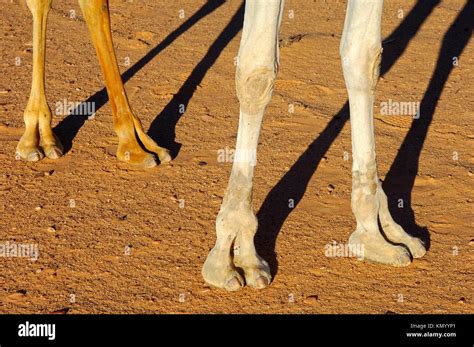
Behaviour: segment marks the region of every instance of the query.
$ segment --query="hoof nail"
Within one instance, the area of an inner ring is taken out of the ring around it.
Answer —
[[[265,288],[269,285],[269,281],[266,277],[262,276],[259,276],[255,282],[255,288],[257,289],[261,289]]]
[[[171,161],[172,159],[171,155],[168,153],[166,153],[159,156],[159,158],[161,163],[167,163]]]
[[[242,286],[242,285],[238,279],[236,278],[238,277],[233,277],[233,278],[229,280],[226,284],[226,290],[231,291],[239,290]]]
[[[144,162],[144,167],[147,168],[151,168],[156,166],[157,164],[154,158],[151,155],[145,159]]]
[[[28,154],[27,159],[29,161],[35,162],[40,160],[42,157],[39,152],[35,152]]]
[[[410,255],[406,253],[403,253],[399,256],[397,265],[402,266],[408,266],[411,262],[412,261]]]
[[[426,248],[422,241],[415,241],[417,242],[416,246],[412,247],[413,251],[413,255],[412,253],[413,258],[419,258],[423,257],[426,253]]]
[[[51,148],[46,154],[47,157],[51,159],[57,159],[61,157],[62,155],[62,153],[59,149],[55,148]]]

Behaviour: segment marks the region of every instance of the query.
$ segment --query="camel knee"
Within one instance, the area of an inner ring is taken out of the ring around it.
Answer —
[[[374,93],[379,77],[382,52],[382,48],[380,43],[365,45],[353,45],[343,42],[341,45],[340,52],[342,63],[345,82],[349,91],[369,92]]]
[[[240,102],[241,110],[246,113],[251,114],[255,114],[263,111],[270,101],[276,77],[276,70],[271,68],[261,67],[263,68],[254,69],[250,71],[246,71],[243,69],[238,68],[236,74],[236,83],[237,95]]]

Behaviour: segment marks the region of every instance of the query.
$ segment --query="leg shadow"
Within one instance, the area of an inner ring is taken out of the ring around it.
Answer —
[[[84,114],[83,110],[88,110],[85,106],[90,103],[94,105],[97,112],[101,107],[105,105],[108,100],[107,90],[103,88],[87,99],[56,125],[54,129],[55,134],[60,138],[66,152],[70,150],[72,146],[72,142],[80,129],[92,114]],[[124,84],[162,51],[170,45],[181,35],[203,18],[210,14],[222,5],[226,1],[222,0],[210,0],[205,4],[179,27],[168,35],[162,42],[155,47],[125,72],[121,75]]]
[[[418,171],[421,152],[437,105],[445,84],[454,68],[453,57],[459,58],[472,35],[472,28],[474,9],[474,2],[468,1],[444,36],[437,63],[428,87],[420,104],[420,117],[413,120],[411,126],[383,183],[383,187],[388,197],[390,210],[394,219],[409,233],[422,239],[425,243],[428,250],[430,245],[430,236],[426,227],[421,227],[416,224],[414,212],[411,206],[411,194]],[[398,208],[398,199],[403,199],[404,208]]]
[[[276,240],[283,224],[293,209],[288,207],[288,200],[293,199],[295,208],[303,197],[309,182],[326,152],[337,137],[345,124],[349,119],[349,106],[347,101],[339,112],[333,117],[318,138],[314,140],[291,168],[281,179],[266,197],[257,215],[259,222],[259,228],[255,238],[255,242],[258,253],[269,262],[274,277],[278,270],[278,264],[275,251]],[[384,52],[381,65],[381,76],[387,73],[395,63],[404,53],[409,43],[441,0],[428,1],[419,0],[401,23],[384,41]]]
[[[184,113],[180,109],[186,110],[187,107],[198,85],[201,83],[207,72],[213,65],[220,55],[223,50],[228,44],[238,33],[242,29],[244,13],[244,5],[242,4],[228,24],[210,47],[206,54],[193,70],[190,75],[172,99],[151,124],[148,134],[151,137],[162,147],[169,149],[173,158],[175,158],[180,150],[181,144],[175,142],[176,134],[175,136],[176,125]]]

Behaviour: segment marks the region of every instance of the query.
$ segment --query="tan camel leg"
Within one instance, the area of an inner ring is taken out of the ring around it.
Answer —
[[[37,161],[41,159],[46,155],[48,158],[55,159],[59,158],[63,153],[63,147],[52,131],[51,124],[52,117],[51,112],[46,100],[45,91],[45,63],[46,31],[47,17],[51,4],[51,0],[27,0],[27,4],[33,16],[33,65],[32,82],[30,96],[24,113],[25,131],[18,144],[16,150],[17,156],[29,161]]]
[[[109,9],[107,0],[79,0],[79,4],[82,10],[94,43],[103,74],[113,113],[114,129],[119,138],[119,143],[117,153],[118,159],[142,167],[152,167],[156,165],[154,156],[146,151],[155,153],[159,158],[161,162],[167,162],[171,160],[167,150],[158,146],[145,132],[138,117],[134,115],[130,107],[120,74],[113,46],[111,34]],[[138,140],[144,145],[143,149]]]

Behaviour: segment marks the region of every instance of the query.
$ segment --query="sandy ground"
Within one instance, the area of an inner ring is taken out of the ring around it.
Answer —
[[[261,255],[269,261],[275,274],[273,284],[262,292],[246,288],[234,294],[210,288],[202,280],[200,269],[214,241],[214,224],[232,164],[218,162],[218,151],[235,145],[238,105],[234,90],[234,59],[239,45],[241,18],[238,0],[224,2],[197,0],[161,1],[111,1],[114,41],[132,106],[154,138],[178,153],[172,164],[145,171],[132,170],[113,156],[117,143],[95,53],[76,0],[56,1],[49,16],[47,62],[47,96],[52,110],[64,99],[70,102],[94,101],[98,109],[92,120],[78,115],[55,115],[55,129],[69,150],[63,158],[32,163],[15,160],[14,151],[23,127],[22,115],[29,93],[31,70],[31,18],[25,5],[18,1],[2,1],[0,43],[0,197],[0,242],[39,244],[39,260],[0,257],[0,313],[44,313],[61,310],[71,313],[459,313],[473,313],[473,149],[472,140],[474,49],[469,22],[472,11],[463,0],[425,1],[389,0],[384,8],[384,57],[376,104],[376,129],[379,170],[395,218],[411,233],[422,236],[429,245],[428,254],[407,268],[393,268],[359,262],[355,259],[325,257],[325,244],[346,241],[356,224],[350,209],[350,136],[345,91],[338,50],[346,0],[288,0],[281,35],[281,68],[272,102],[268,107],[261,136],[254,188],[254,204],[261,222],[256,242]],[[381,103],[389,100],[421,102],[421,118],[381,115]],[[179,118],[179,104],[186,105],[186,112]],[[295,208],[288,208],[288,199],[294,199]]]

